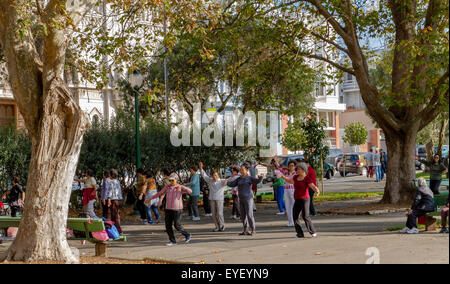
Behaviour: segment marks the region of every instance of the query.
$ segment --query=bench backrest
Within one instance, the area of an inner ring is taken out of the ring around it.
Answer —
[[[101,231],[105,230],[105,226],[103,220],[99,219],[91,219],[90,221],[86,218],[68,218],[67,223],[67,228],[73,230],[78,231],[82,231],[86,233],[87,238],[89,238],[89,233],[92,232]],[[21,219],[21,217],[16,217],[0,216],[0,228],[19,227]]]

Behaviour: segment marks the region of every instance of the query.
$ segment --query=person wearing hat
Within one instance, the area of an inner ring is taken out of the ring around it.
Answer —
[[[186,238],[184,242],[189,243],[191,239],[191,235],[185,230],[181,223],[181,217],[183,210],[183,200],[182,198],[183,194],[191,194],[192,190],[188,186],[179,185],[175,174],[171,174],[168,179],[170,183],[168,186],[166,186],[159,192],[144,202],[148,205],[152,200],[157,198],[161,196],[161,195],[165,195],[166,199],[165,208],[165,221],[166,231],[169,237],[170,242],[166,246],[172,246],[177,244],[173,229],[173,226],[178,231]]]
[[[297,174],[291,178],[284,175],[281,177],[288,183],[293,184],[295,189],[294,196],[295,200],[293,212],[293,217],[297,234],[296,237],[299,238],[303,238],[304,234],[300,224],[299,219],[300,213],[305,223],[308,230],[312,237],[316,237],[317,235],[315,228],[312,222],[309,214],[310,204],[309,188],[312,188],[318,196],[320,192],[318,188],[314,183],[313,180],[307,175],[308,171],[308,165],[304,163],[297,164]]]

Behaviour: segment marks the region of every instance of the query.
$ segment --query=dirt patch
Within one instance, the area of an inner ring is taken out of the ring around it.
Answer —
[[[129,260],[113,258],[96,257],[92,257],[82,256],[80,259],[80,264],[171,264],[174,262],[170,262],[161,260],[152,260],[148,259],[140,260]],[[65,264],[60,262],[54,261],[45,261],[29,262],[25,262],[12,261],[8,262],[4,262],[0,264]]]
[[[373,202],[371,203],[354,206],[350,206],[342,208],[330,208],[324,211],[319,211],[319,215],[363,215],[382,214],[407,211],[409,206],[401,205],[394,205],[382,204],[378,202]]]

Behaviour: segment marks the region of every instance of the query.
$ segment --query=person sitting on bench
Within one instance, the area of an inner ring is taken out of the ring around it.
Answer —
[[[418,178],[418,184],[419,186],[417,190],[414,202],[410,210],[409,210],[406,224],[406,228],[405,228],[399,232],[401,233],[416,234],[420,233],[417,227],[417,218],[425,215],[430,212],[434,212],[434,195],[430,188],[428,187],[425,178]]]
[[[449,199],[447,196],[446,205],[443,209],[442,207],[441,216],[442,224],[442,228],[440,232],[441,233],[449,233],[449,231],[447,227],[447,219],[449,216]]]

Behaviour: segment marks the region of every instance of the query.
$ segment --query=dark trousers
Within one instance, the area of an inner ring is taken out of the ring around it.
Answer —
[[[434,195],[438,195],[440,194],[439,189],[441,182],[441,180],[430,180],[430,188],[432,191]]]
[[[113,221],[119,233],[121,234],[123,233],[120,224],[120,209],[122,205],[122,200],[112,200],[110,209],[111,211],[111,221]]]
[[[233,200],[232,215],[238,217],[240,217],[240,201],[238,195],[232,195]]]
[[[316,215],[316,212],[315,207],[313,203],[313,198],[315,194],[314,189],[313,191],[310,187],[309,189],[310,201],[310,205],[309,210],[311,215],[314,216]]]
[[[190,235],[184,228],[181,224],[181,220],[182,210],[165,210],[165,224],[166,230],[170,240],[170,242],[175,243],[176,243],[176,239],[174,234],[173,227],[184,236],[186,237],[186,238],[190,236]]]
[[[20,209],[21,208],[16,206],[12,206],[10,207],[11,211],[11,217],[17,217],[17,213]]]
[[[102,201],[102,217],[103,217],[109,220],[111,219],[110,209],[109,208],[106,201],[105,200],[105,204],[103,204],[103,199]]]
[[[137,195],[136,207],[140,214],[140,217],[142,220],[146,220],[147,218],[147,212],[146,207],[144,203],[145,200],[143,196],[141,200],[140,201]]]
[[[209,191],[208,194],[203,193],[203,207],[206,215],[207,214],[211,214],[211,208],[209,200]]]
[[[200,196],[190,196],[188,207],[189,207],[189,215],[195,217],[199,217],[198,201],[199,197]]]
[[[424,216],[428,213],[426,211],[422,210],[413,210],[411,214],[408,215],[406,225],[409,229],[416,228],[417,228],[417,218],[423,216]]]
[[[293,213],[293,217],[298,238],[299,237],[304,237],[304,234],[300,224],[300,219],[299,221],[300,215],[300,213],[310,234],[314,234],[316,231],[309,215],[310,199],[308,198],[306,199],[296,199],[294,204]]]

